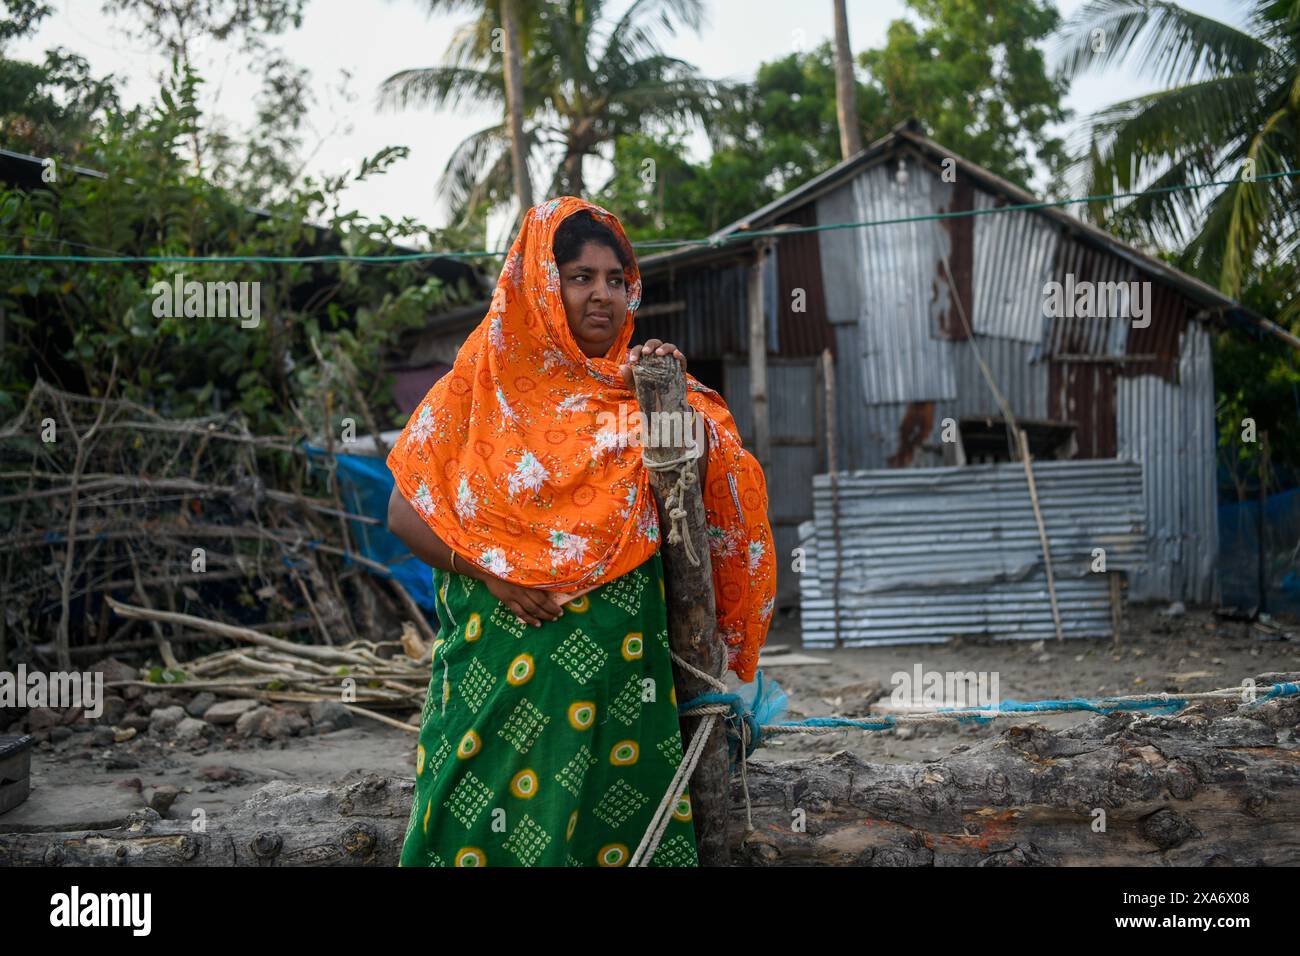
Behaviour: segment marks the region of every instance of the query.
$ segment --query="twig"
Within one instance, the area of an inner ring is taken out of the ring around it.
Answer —
[[[354,665],[365,664],[365,659],[359,655],[337,649],[298,644],[271,637],[250,629],[208,620],[187,614],[151,610],[121,603],[110,597],[105,597],[114,611],[121,616],[164,621],[185,625],[235,639],[300,655],[322,661]]]
[[[71,432],[76,448],[76,454],[72,479],[72,499],[67,524],[67,541],[61,586],[61,614],[56,637],[56,655],[59,668],[65,671],[71,670],[69,631],[70,625],[70,594],[75,546],[79,501],[76,490],[85,461],[88,443],[94,439],[98,432],[108,409],[108,397],[116,383],[117,359],[115,354],[103,402],[95,420],[83,439],[79,434],[65,405],[60,401],[60,408],[66,420],[66,426]]]
[[[155,619],[150,621],[157,640],[157,644],[162,661],[168,669],[181,670],[180,666],[173,653],[171,646],[165,638],[160,623]],[[135,581],[135,592],[139,600],[152,610],[153,606],[146,593],[141,582],[138,565],[133,552],[131,556],[131,564]]]
[[[400,602],[406,610],[413,624],[419,631],[424,641],[428,644],[432,644],[436,639],[436,635],[419,607],[396,578],[389,578],[392,589],[397,595]]]

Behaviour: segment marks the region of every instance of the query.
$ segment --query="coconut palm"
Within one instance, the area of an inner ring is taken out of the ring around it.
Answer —
[[[1120,234],[1157,246],[1171,242],[1181,250],[1179,264],[1236,297],[1262,261],[1279,258],[1294,265],[1300,241],[1300,186],[1295,177],[1257,178],[1300,166],[1300,0],[1253,0],[1242,30],[1170,3],[1151,0],[1092,0],[1063,27],[1066,46],[1065,69],[1072,78],[1091,68],[1130,62],[1165,85],[1166,89],[1117,103],[1092,116],[1090,126],[1091,146],[1083,162],[1089,194],[1166,189],[1134,199],[1099,201],[1089,213]],[[1212,190],[1177,190],[1188,183],[1234,180]],[[1300,312],[1300,297],[1292,298],[1283,315]]]
[[[536,20],[539,0],[424,0],[430,14],[466,11],[477,14],[476,19],[456,34],[448,51],[449,70],[472,69],[484,61],[493,62],[500,75],[500,96],[505,106],[504,123],[492,128],[494,140],[508,142],[508,152],[493,165],[493,186],[499,190],[504,161],[508,160],[512,188],[522,211],[533,205],[532,186],[527,161],[531,145],[524,133],[524,87],[522,61],[530,27]],[[381,86],[380,107],[403,107],[410,101],[426,102],[429,94],[424,85],[434,81],[425,71],[415,70],[394,74]],[[463,207],[467,212],[482,204],[482,197],[463,183],[445,184],[451,188],[451,206]]]
[[[584,161],[623,133],[655,131],[671,124],[702,122],[732,93],[727,86],[701,77],[693,65],[661,53],[660,36],[674,33],[678,22],[697,31],[703,19],[702,0],[635,0],[616,22],[605,17],[606,0],[554,0],[548,3],[521,4],[522,33],[526,38],[522,62],[524,135],[528,154],[556,163],[547,192],[582,195],[586,187]],[[386,79],[381,88],[381,103],[389,108],[416,105],[438,108],[503,107],[505,80],[501,60],[488,55],[494,12],[486,10],[483,18],[456,37],[444,66],[405,70]],[[451,210],[462,215],[504,201],[509,195],[508,125],[505,121],[488,126],[468,137],[455,149],[437,188]]]
[[[858,121],[856,105],[856,86],[848,30],[845,0],[833,0],[834,39],[837,117],[839,127],[842,159],[846,159],[863,150],[862,134]]]

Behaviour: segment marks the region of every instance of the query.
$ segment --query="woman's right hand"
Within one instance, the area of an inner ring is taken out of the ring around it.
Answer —
[[[522,621],[533,626],[540,626],[543,620],[556,620],[563,614],[563,610],[550,592],[521,586],[485,573],[484,583],[496,598]]]

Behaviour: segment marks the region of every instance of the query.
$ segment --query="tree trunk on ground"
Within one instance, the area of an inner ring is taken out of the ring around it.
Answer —
[[[732,779],[732,862],[737,865],[1133,865],[1137,866],[1300,865],[1300,698],[1290,697],[1246,707],[1231,701],[1198,702],[1178,716],[1101,715],[1065,732],[1053,732],[1033,724],[1008,728],[997,736],[929,764],[868,764],[843,751],[820,758],[779,763],[751,760],[747,769],[756,829],[746,838],[740,780]],[[413,798],[413,779],[372,776],[328,787],[272,782],[223,819],[209,819],[206,833],[192,833],[189,821],[160,820],[152,810],[136,811],[116,829],[89,830],[70,820],[66,832],[7,833],[0,815],[0,865],[396,865]],[[1258,685],[1300,678],[1293,675],[1261,675]],[[1105,810],[1105,832],[1096,831],[1098,809]]]
[[[1294,697],[1260,703],[1249,718],[1232,702],[1200,702],[1176,717],[1100,716],[1061,734],[1036,725],[1010,727],[995,738],[930,764],[868,765],[844,751],[817,760],[749,766],[749,785],[757,830],[738,846],[735,864],[852,866],[1059,865],[1187,866],[1300,864],[1300,751],[1296,739],[1300,700]],[[793,824],[806,813],[806,832],[795,832]],[[1211,713],[1234,715],[1210,721]]]

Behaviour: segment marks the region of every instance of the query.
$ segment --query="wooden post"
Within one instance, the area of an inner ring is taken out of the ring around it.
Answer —
[[[1270,454],[1268,432],[1262,429],[1259,435],[1260,441],[1257,531],[1258,576],[1259,598],[1257,614],[1266,613],[1268,608],[1268,580],[1266,550],[1266,529],[1265,512],[1267,501],[1267,484],[1270,467]]]
[[[716,614],[703,498],[698,484],[686,488],[686,529],[700,564],[691,564],[683,544],[671,545],[667,542],[671,522],[663,504],[677,478],[678,470],[650,470],[650,485],[656,501],[660,524],[670,646],[675,653],[706,674],[721,675],[725,665],[725,648],[716,633]],[[725,722],[717,719],[688,785],[701,866],[730,866],[728,827],[730,800],[729,764]],[[649,461],[665,461],[680,457],[687,449],[646,440],[646,432],[659,439],[673,430],[657,427],[661,414],[695,414],[686,401],[685,379],[677,362],[669,356],[643,356],[633,368],[638,405],[648,429],[643,428],[643,451]],[[674,663],[676,693],[679,704],[714,689]],[[689,744],[701,717],[682,718],[683,746]],[[688,426],[675,432],[684,437],[695,433]]]
[[[749,353],[750,393],[754,426],[754,456],[766,474],[771,465],[767,369],[767,324],[764,306],[764,269],[775,240],[769,237],[754,242],[755,259],[748,276]]]
[[[842,570],[842,548],[839,521],[836,433],[836,417],[834,360],[831,350],[827,348],[823,350],[822,359],[825,389],[827,448],[827,465],[831,494],[832,535],[835,549],[835,567],[832,588],[832,597],[834,621],[834,647],[842,647],[840,628],[840,585]]]
[[[1118,649],[1121,644],[1122,614],[1122,599],[1120,573],[1115,570],[1108,573],[1110,592],[1110,606],[1114,648]]]

